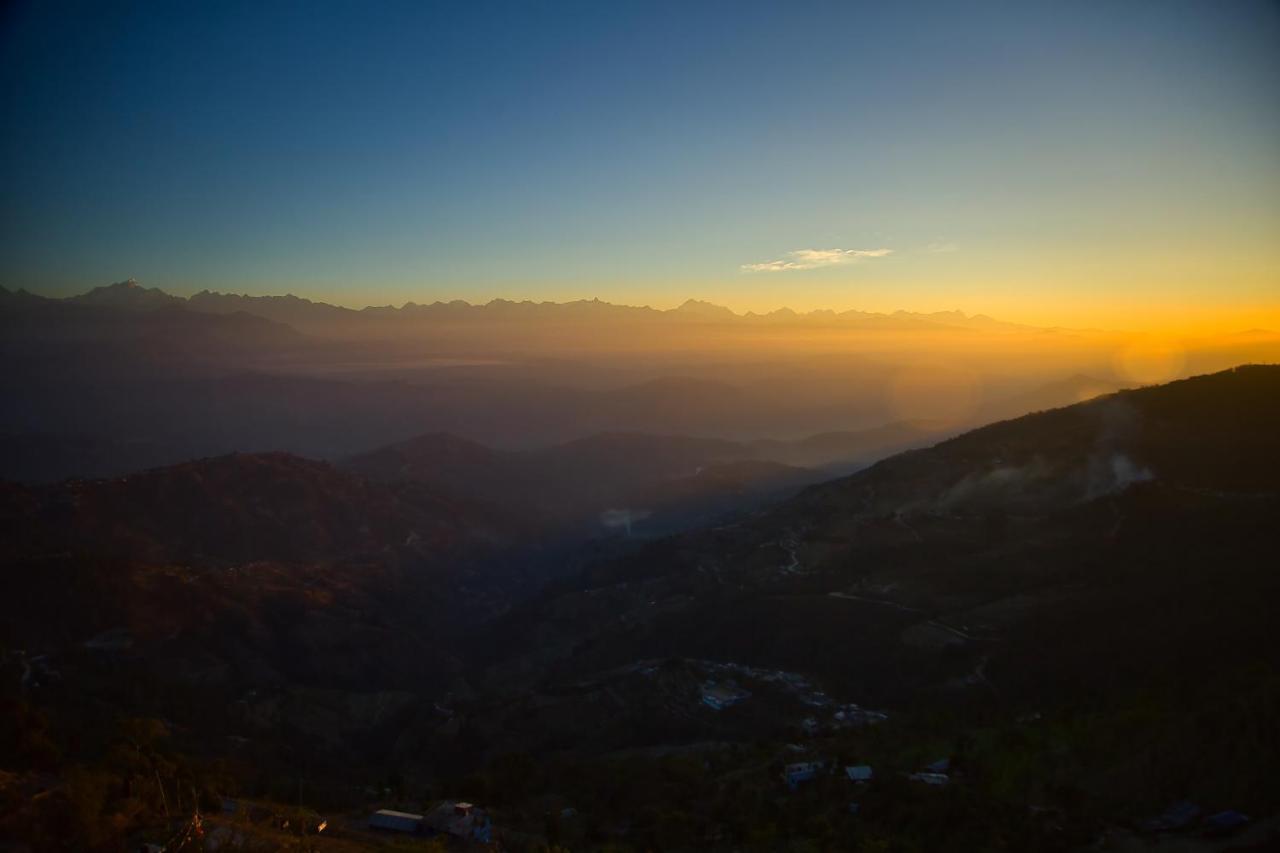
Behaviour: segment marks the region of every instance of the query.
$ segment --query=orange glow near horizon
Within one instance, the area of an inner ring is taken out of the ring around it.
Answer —
[[[1134,293],[1123,288],[1093,290],[1079,295],[1059,289],[965,288],[924,287],[905,292],[851,285],[846,288],[812,288],[797,280],[762,292],[747,289],[734,282],[684,282],[659,286],[636,283],[579,284],[545,283],[483,289],[460,288],[455,295],[426,294],[418,289],[397,287],[358,293],[293,288],[295,295],[359,310],[370,305],[401,305],[412,301],[420,304],[457,299],[480,305],[496,299],[539,302],[566,302],[595,299],[620,305],[644,306],[667,311],[692,298],[726,307],[739,314],[765,314],[785,308],[802,314],[814,311],[856,311],[885,314],[901,311],[924,314],[958,310],[970,316],[983,315],[1005,322],[1038,327],[1197,337],[1260,330],[1280,332],[1280,275],[1278,271],[1272,284],[1251,287],[1252,298],[1215,296],[1211,291],[1157,295]],[[290,293],[287,287],[264,287],[261,292]]]

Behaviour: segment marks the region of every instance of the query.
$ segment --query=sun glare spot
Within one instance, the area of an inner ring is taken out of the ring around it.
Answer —
[[[1118,351],[1114,358],[1114,366],[1117,373],[1127,380],[1140,384],[1152,384],[1165,382],[1175,378],[1180,374],[1186,362],[1186,354],[1184,348],[1171,339],[1153,336],[1147,336],[1131,342]]]

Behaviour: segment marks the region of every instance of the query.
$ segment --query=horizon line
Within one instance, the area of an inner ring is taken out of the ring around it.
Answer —
[[[675,314],[683,310],[700,308],[718,313],[725,319],[743,320],[777,318],[776,315],[790,315],[797,319],[818,319],[824,315],[833,319],[858,315],[869,318],[892,318],[896,316],[936,320],[940,317],[958,317],[965,321],[984,321],[1013,330],[1114,335],[1165,336],[1179,338],[1201,337],[1207,335],[1280,334],[1278,330],[1257,326],[1224,328],[1212,333],[1170,330],[1159,333],[1134,329],[1093,326],[1040,325],[1034,322],[1001,319],[983,311],[970,313],[960,308],[923,311],[899,308],[891,311],[871,311],[859,308],[841,309],[826,307],[798,310],[785,305],[765,311],[739,311],[727,305],[698,297],[689,297],[669,307],[611,301],[597,296],[558,301],[549,299],[493,297],[483,302],[458,298],[419,302],[409,299],[398,305],[394,303],[356,305],[300,295],[293,292],[260,294],[214,290],[206,287],[187,295],[173,293],[158,286],[147,287],[133,277],[107,284],[92,286],[81,292],[64,295],[48,295],[20,286],[12,290],[0,283],[0,293],[25,294],[32,297],[57,302],[73,302],[97,292],[123,288],[133,288],[188,304],[203,296],[250,300],[290,300],[358,315],[383,311],[403,311],[407,309],[455,306],[482,308],[498,305],[561,306],[596,304],[632,311],[649,311],[658,314]]]
[[[600,304],[618,308],[659,313],[673,313],[692,307],[701,307],[727,313],[736,319],[763,318],[779,314],[788,314],[801,318],[817,315],[884,317],[900,315],[927,318],[943,315],[958,316],[965,320],[985,320],[1002,325],[1041,330],[1106,332],[1114,330],[1044,326],[1000,319],[984,312],[969,313],[960,308],[920,311],[897,309],[890,311],[870,311],[857,308],[837,309],[832,307],[798,310],[785,305],[766,311],[739,311],[727,305],[698,297],[689,297],[668,308],[656,307],[652,304],[637,304],[612,301],[595,296],[559,301],[548,299],[493,297],[485,301],[471,301],[463,298],[437,299],[430,302],[417,302],[411,299],[402,303],[366,304],[360,307],[296,294],[292,292],[255,294],[243,292],[213,290],[206,287],[189,295],[176,294],[157,286],[149,287],[132,278],[103,285],[92,286],[82,292],[61,296],[47,295],[22,287],[11,290],[0,284],[0,290],[13,294],[24,294],[53,301],[71,302],[97,292],[120,288],[132,288],[189,303],[201,296],[254,300],[260,299],[281,300],[289,299],[357,314],[369,311],[389,310],[400,311],[409,308],[427,308],[435,306],[461,306],[481,308],[499,304],[545,306],[565,306],[585,304]]]

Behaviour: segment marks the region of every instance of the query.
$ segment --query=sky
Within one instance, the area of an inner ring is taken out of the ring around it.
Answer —
[[[1280,328],[1280,4],[1264,2],[768,3],[735,2],[443,3],[65,3],[6,3],[0,22],[0,285],[60,296],[130,277],[181,295],[202,290],[297,294],[353,306],[460,298],[599,299],[667,308],[693,296],[747,309],[964,310],[1050,326]]]

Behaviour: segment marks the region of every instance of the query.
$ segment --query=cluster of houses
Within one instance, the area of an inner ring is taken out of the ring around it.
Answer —
[[[737,705],[751,696],[750,692],[737,686],[735,682],[731,681],[720,683],[713,681],[707,681],[702,686],[701,695],[703,704],[718,711]]]
[[[1142,832],[1153,834],[1186,831],[1199,826],[1203,834],[1210,837],[1231,835],[1250,823],[1250,818],[1241,812],[1230,810],[1220,812],[1201,818],[1202,813],[1200,807],[1189,801],[1182,801],[1171,804],[1161,815],[1138,822],[1137,827]]]
[[[370,816],[368,823],[370,829],[413,835],[421,834],[436,835],[445,835],[464,840],[488,843],[492,841],[493,829],[492,822],[487,812],[465,801],[446,801],[439,804],[425,815],[387,809],[379,810]]]
[[[944,758],[925,766],[922,770],[909,774],[911,780],[937,786],[949,784],[951,764],[950,759]]]
[[[861,727],[882,722],[888,719],[888,715],[883,712],[864,709],[855,704],[839,705],[832,718],[832,724],[833,728]]]
[[[1141,832],[1153,835],[1197,830],[1206,837],[1221,837],[1235,834],[1251,823],[1250,817],[1238,811],[1227,810],[1204,816],[1199,807],[1187,800],[1172,804],[1157,816],[1136,822],[1136,828]],[[817,757],[810,760],[788,763],[783,767],[782,780],[790,792],[795,792],[804,784],[814,780],[824,773],[836,774],[835,762]],[[925,765],[917,771],[902,774],[911,781],[930,786],[947,786],[953,781],[952,761],[945,757]],[[855,786],[860,788],[872,783],[876,777],[873,766],[866,764],[844,766],[844,777]],[[849,813],[858,815],[861,804],[855,800],[849,803]],[[799,751],[801,747],[792,745],[792,749]]]
[[[800,725],[807,735],[816,736],[822,733],[849,728],[859,728],[879,723],[888,719],[888,715],[882,712],[863,709],[856,705],[840,705],[828,720],[822,720],[815,716],[808,716],[801,721]]]
[[[784,766],[782,778],[789,790],[794,792],[805,782],[813,780],[822,772],[832,767],[834,763],[823,758],[809,761],[790,763]],[[920,771],[907,774],[909,779],[929,785],[946,785],[951,781],[950,772],[950,759],[944,758],[927,765]],[[873,781],[875,773],[871,765],[848,765],[843,770],[847,779],[855,784],[864,785]]]
[[[703,680],[696,694],[701,705],[718,712],[741,704],[752,697],[753,693],[742,686],[742,682],[752,684],[755,689],[767,692],[766,685],[816,710],[799,722],[800,727],[810,735],[872,725],[889,719],[886,713],[863,708],[856,704],[841,704],[817,687],[805,676],[795,672],[754,667],[743,664],[702,659],[685,659],[687,663],[702,671]],[[623,669],[651,678],[662,669],[663,661],[647,659],[634,662]]]
[[[447,800],[440,803],[424,815],[387,809],[374,812],[367,821],[370,829],[407,835],[426,835],[449,836],[464,841],[487,844],[493,841],[493,823],[487,812],[467,802]],[[1149,833],[1177,832],[1197,827],[1207,836],[1231,835],[1251,822],[1248,816],[1232,810],[1221,812],[1204,817],[1197,806],[1186,801],[1173,804],[1160,815],[1137,823],[1137,829]],[[824,757],[784,764],[781,777],[789,791],[796,792],[801,786],[825,773],[834,775],[838,773],[837,763]],[[707,682],[703,687],[703,702],[718,710],[745,700],[751,694],[732,683]],[[918,771],[902,774],[912,781],[931,786],[945,786],[952,782],[952,762],[945,757],[925,765]],[[875,771],[869,763],[843,766],[843,776],[857,788],[864,788],[876,779]],[[563,808],[561,818],[572,818],[578,814],[575,808]],[[859,814],[860,802],[849,802],[850,814]],[[224,801],[224,810],[238,807],[235,801]],[[321,823],[314,831],[322,831],[328,823]],[[805,751],[800,745],[791,745],[792,750]]]
[[[830,704],[830,700],[822,693],[816,690],[810,681],[802,675],[792,672],[759,668],[732,662],[721,662],[702,659],[696,659],[691,661],[708,673],[712,680],[721,683],[733,683],[733,679],[738,678],[774,685],[784,691],[793,694],[803,702],[814,705]]]

